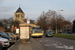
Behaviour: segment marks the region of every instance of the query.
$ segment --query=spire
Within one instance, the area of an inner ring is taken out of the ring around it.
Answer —
[[[19,6],[20,8],[20,3]]]
[[[20,7],[19,7],[17,11],[14,13],[20,13],[18,12],[24,13]]]

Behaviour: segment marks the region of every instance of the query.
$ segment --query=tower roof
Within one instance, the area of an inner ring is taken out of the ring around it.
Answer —
[[[20,13],[18,12],[24,13],[20,7],[19,7],[15,13]]]

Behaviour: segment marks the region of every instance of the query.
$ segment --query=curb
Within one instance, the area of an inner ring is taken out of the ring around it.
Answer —
[[[11,50],[9,49],[15,45],[16,44],[14,44],[9,48],[6,50]]]
[[[44,50],[44,49],[41,44],[34,39],[42,49],[43,50]],[[33,38],[32,37],[32,39],[33,39]]]
[[[11,50],[9,49],[14,46],[19,40],[12,45],[12,46],[7,49],[7,50]]]

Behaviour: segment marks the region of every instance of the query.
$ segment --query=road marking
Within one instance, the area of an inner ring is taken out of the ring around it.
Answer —
[[[58,43],[57,41],[56,43]]]
[[[62,43],[59,43],[59,45],[62,45]]]
[[[53,42],[55,42],[54,40]]]
[[[43,41],[38,41],[41,42]]]
[[[74,49],[74,46],[70,46],[65,45],[61,46],[56,46],[56,48],[60,48],[69,49]]]
[[[49,40],[44,40],[47,41]]]
[[[58,44],[53,44],[54,46],[58,46]]]
[[[51,46],[48,44],[43,44],[46,46]]]
[[[49,41],[47,40],[39,40],[39,42],[45,41]]]
[[[52,41],[52,40],[51,39],[51,41]]]

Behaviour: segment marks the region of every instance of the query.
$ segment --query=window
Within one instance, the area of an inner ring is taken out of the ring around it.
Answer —
[[[10,33],[11,35],[15,35],[16,34]]]
[[[20,16],[23,17],[23,15]]]
[[[66,27],[69,28],[69,26]]]
[[[16,14],[16,18],[19,18],[19,14]]]
[[[19,15],[18,13],[18,17],[19,19]]]
[[[1,36],[5,37],[9,37],[8,36],[5,32],[1,32]]]
[[[17,13],[16,16],[17,18]]]

